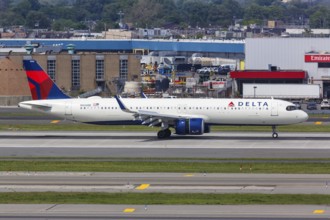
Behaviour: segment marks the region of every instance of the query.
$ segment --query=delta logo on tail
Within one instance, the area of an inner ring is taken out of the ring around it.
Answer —
[[[40,66],[35,60],[23,60],[23,65],[26,72],[33,100],[52,99],[65,99],[70,98],[70,97],[63,93],[57,86],[50,78],[48,75]]]

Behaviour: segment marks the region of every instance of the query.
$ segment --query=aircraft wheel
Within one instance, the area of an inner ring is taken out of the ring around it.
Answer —
[[[276,132],[272,134],[273,139],[274,138],[278,138],[278,132],[277,134]]]
[[[166,138],[166,131],[165,130],[161,130],[157,133],[157,137],[160,139]]]
[[[170,129],[166,129],[165,131],[164,129],[166,137],[170,137],[171,135],[171,130]]]

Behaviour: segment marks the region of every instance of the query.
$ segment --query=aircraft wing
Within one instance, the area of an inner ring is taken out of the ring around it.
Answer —
[[[155,111],[138,110],[136,111],[131,110],[127,107],[125,105],[121,99],[120,97],[116,96],[115,97],[121,109],[122,110],[128,113],[132,113],[134,116],[136,121],[137,120],[141,120],[144,125],[154,126],[158,125],[163,122],[169,122],[173,121],[177,119],[187,119],[197,117],[195,116],[188,115],[168,114],[159,113]]]
[[[135,113],[142,116],[158,117],[163,118],[174,119],[191,118],[188,116],[180,115],[166,114],[162,114],[157,112],[151,111],[139,110]]]

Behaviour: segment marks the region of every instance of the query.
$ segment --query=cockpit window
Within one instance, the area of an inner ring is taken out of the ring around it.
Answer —
[[[289,111],[297,110],[297,107],[293,105],[288,105],[290,106],[287,106],[286,110]]]

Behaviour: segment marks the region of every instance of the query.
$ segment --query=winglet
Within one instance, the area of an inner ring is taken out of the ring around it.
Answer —
[[[125,112],[126,108],[125,106],[120,99],[120,96],[116,95],[114,96],[119,105],[122,111],[123,109]]]
[[[66,99],[70,98],[70,97],[63,93],[58,87],[51,79],[49,76],[40,66],[35,60],[23,60],[23,65],[28,79],[29,85],[33,100],[48,99]]]
[[[118,103],[118,104],[122,111],[130,113],[135,113],[135,112],[130,110],[126,107],[122,101],[120,96],[116,95],[114,96],[116,100]]]
[[[141,97],[144,98],[148,98],[144,92],[141,92]]]

